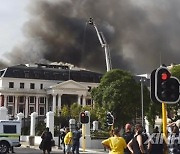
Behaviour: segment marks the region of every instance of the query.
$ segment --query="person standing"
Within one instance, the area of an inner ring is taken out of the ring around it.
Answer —
[[[51,146],[52,148],[51,143],[52,138],[53,140],[52,134],[49,130],[49,128],[47,127],[44,132],[43,132],[41,136],[42,140],[41,145],[42,143],[42,146],[43,154],[47,153],[46,152],[46,150],[48,154],[50,154],[51,150]]]
[[[72,133],[69,128],[70,127],[66,127],[66,131],[65,129],[66,133],[66,134],[64,138],[65,149],[65,153],[67,154],[71,154],[72,146]]]
[[[136,154],[145,154],[145,151],[143,145],[142,131],[143,129],[141,124],[136,124],[135,127],[135,134],[133,138],[128,144],[128,146],[127,144],[128,148],[131,152],[131,153]]]
[[[81,132],[80,132],[78,127],[77,126],[74,132],[73,130],[73,142],[72,153],[74,154],[75,150],[76,152],[76,154],[79,154],[79,148],[80,144]]]
[[[150,154],[163,154],[164,152],[164,144],[163,135],[159,132],[159,128],[158,127],[155,127],[154,131],[153,129],[153,136],[150,141],[151,145],[150,152]]]
[[[131,124],[127,123],[125,126],[125,134],[124,132],[123,137],[125,140],[127,145],[129,142],[130,140],[131,142],[131,138],[132,139],[134,135],[131,129],[132,128]],[[124,152],[126,154],[131,154],[131,153],[127,147]]]
[[[65,154],[65,149],[64,138],[66,134],[65,132],[65,128],[63,128],[60,133],[61,144],[63,147],[63,153]]]
[[[113,132],[113,136],[103,141],[102,142],[103,146],[104,146],[110,150],[110,154],[124,154],[124,150],[126,147],[126,142],[123,137],[120,137],[119,129],[114,129]]]

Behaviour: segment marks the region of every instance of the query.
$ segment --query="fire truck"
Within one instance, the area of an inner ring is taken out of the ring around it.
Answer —
[[[9,150],[12,146],[15,147],[19,147],[21,146],[20,141],[21,128],[21,124],[20,121],[14,120],[0,120],[0,154],[5,154],[9,152]]]

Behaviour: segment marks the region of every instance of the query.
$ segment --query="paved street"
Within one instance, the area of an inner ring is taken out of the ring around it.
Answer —
[[[15,147],[14,149],[15,153],[18,154],[42,154],[42,151],[38,149],[38,148],[37,146],[31,147],[22,146],[17,148]],[[88,149],[84,152],[82,152],[81,148],[80,150],[80,154],[104,154],[108,153],[107,151],[105,152],[104,153],[103,149],[97,149],[99,150],[95,149],[97,150],[93,149],[93,150]],[[63,151],[61,149],[57,149],[57,147],[54,147],[51,153],[52,154],[57,154],[57,153],[59,154],[63,154]]]

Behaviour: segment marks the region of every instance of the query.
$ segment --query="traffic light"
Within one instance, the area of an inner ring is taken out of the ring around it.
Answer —
[[[156,99],[155,92],[155,76],[156,70],[157,69],[153,70],[150,76],[150,96],[152,101],[156,103],[161,103]]]
[[[179,100],[180,99],[179,94],[179,80],[177,78],[173,77],[171,77],[171,74],[166,67],[161,67],[157,69],[155,73],[155,96],[157,100],[157,101],[161,102],[170,103],[177,103]]]
[[[89,117],[86,112],[81,112],[80,115],[80,120],[81,124],[85,124],[89,123]]]
[[[113,115],[109,112],[107,112],[106,119],[106,123],[109,125],[113,125],[114,121],[114,119]]]

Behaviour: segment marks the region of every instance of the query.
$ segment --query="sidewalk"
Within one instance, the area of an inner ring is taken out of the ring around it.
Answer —
[[[86,153],[92,153],[93,154],[94,153],[99,154],[103,154],[108,153],[108,151],[104,151],[104,149],[85,149],[84,153],[82,148],[80,148],[80,152],[81,154]],[[26,148],[39,149],[39,146],[38,145],[30,146],[28,142],[21,142],[21,147]],[[54,146],[53,148],[52,146],[52,151],[58,152],[59,151],[63,152],[62,151],[64,150],[58,148],[58,146]]]

